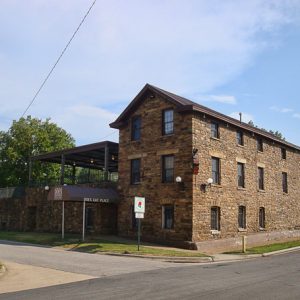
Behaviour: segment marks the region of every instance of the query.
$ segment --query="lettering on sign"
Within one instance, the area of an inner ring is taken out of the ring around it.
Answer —
[[[109,203],[109,199],[95,198],[84,198],[85,203],[86,202],[101,203]]]

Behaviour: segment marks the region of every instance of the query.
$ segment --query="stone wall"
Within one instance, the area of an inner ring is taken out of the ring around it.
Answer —
[[[211,119],[202,115],[195,115],[193,122],[193,146],[199,149],[200,163],[200,174],[194,177],[193,201],[193,241],[231,237],[252,233],[259,232],[259,207],[264,207],[266,215],[266,231],[288,230],[300,228],[300,189],[299,185],[300,171],[299,166],[300,154],[291,148],[286,148],[287,159],[281,159],[281,145],[263,138],[263,152],[257,151],[256,136],[250,133],[244,132],[244,146],[237,145],[236,138],[236,128],[228,124],[220,123],[220,139],[210,138],[210,127]],[[221,185],[213,185],[204,192],[200,190],[200,185],[212,176],[211,156],[220,158],[221,164]],[[221,211],[221,230],[216,234],[212,234],[210,226],[210,212],[211,206],[219,206]],[[238,231],[238,205],[246,206],[246,214],[247,220],[246,231]],[[245,188],[237,188],[237,162],[245,163]],[[265,176],[265,187],[263,191],[258,190],[258,181],[257,170],[258,166],[263,167]],[[288,193],[282,193],[282,172],[288,172]]]
[[[0,199],[0,230],[36,231],[43,232],[60,232],[62,221],[62,202],[58,201],[51,201],[47,200],[47,192],[42,188],[26,188],[26,195],[22,198],[16,199],[12,198],[8,199]],[[93,227],[86,230],[92,233],[112,234],[116,233],[117,227],[116,221],[117,219],[117,204],[93,203],[86,203],[86,208],[92,208]],[[83,211],[83,203],[77,202],[69,202],[65,201],[65,233],[82,233]]]
[[[159,241],[164,241],[169,240],[176,241],[190,241],[192,237],[192,186],[191,163],[192,142],[191,127],[192,127],[191,116],[182,114],[174,113],[174,118],[175,126],[173,135],[165,136],[162,135],[162,110],[174,107],[169,102],[155,96],[155,98],[146,98],[140,107],[139,106],[132,116],[141,115],[141,137],[140,141],[131,141],[131,123],[129,119],[126,126],[120,129],[119,152],[119,187],[120,191],[123,196],[118,211],[118,230],[120,235],[127,236],[135,236],[136,230],[132,225],[132,212],[133,200],[135,196],[141,196],[146,198],[146,210],[145,217],[142,221],[142,235],[144,240]],[[161,169],[162,161],[162,155],[174,154],[174,176],[180,176],[185,184],[185,191],[176,183],[162,183],[162,173]],[[162,205],[167,204],[174,204],[174,210],[175,220],[174,229],[162,229]],[[134,185],[130,184],[130,179],[131,159],[141,158],[141,183]]]
[[[209,116],[198,113],[176,113],[176,107],[170,102],[156,95],[154,98],[146,97],[130,117],[140,115],[142,122],[141,137],[140,141],[131,141],[131,121],[129,117],[126,125],[120,129],[119,154],[119,189],[122,195],[122,200],[119,206],[118,223],[119,234],[132,237],[137,232],[132,227],[132,208],[134,196],[142,196],[146,198],[146,210],[145,217],[142,221],[142,233],[144,240],[160,241],[185,241],[196,242],[241,236],[248,234],[300,229],[300,153],[293,148],[282,145],[269,139],[263,139],[263,152],[257,151],[256,135],[250,132],[244,131],[244,146],[237,145],[236,138],[237,128],[232,125],[216,120],[219,124],[220,138],[211,138],[211,120]],[[181,176],[186,187],[183,192],[176,183],[167,184],[162,182],[161,173],[161,156],[165,154],[174,154],[175,160],[175,176]],[[175,127],[174,134],[170,136],[162,136],[162,110],[171,107],[175,109],[174,119]],[[211,157],[219,157],[221,164],[221,184],[208,187],[205,193],[201,188],[212,175]],[[175,224],[173,230],[162,229],[162,204],[175,204]],[[141,183],[136,185],[130,184],[130,160],[141,157]],[[220,231],[211,231],[211,206],[220,206]],[[191,164],[193,147],[199,150],[200,167],[198,175],[192,175]],[[245,188],[237,187],[237,162],[243,163],[245,167]],[[238,229],[238,206],[246,206],[246,230]],[[264,167],[264,183],[265,187],[263,191],[258,189],[257,167]],[[259,207],[265,207],[265,229],[259,227]],[[282,192],[282,172],[288,172],[288,193]],[[287,159],[281,159],[281,146],[286,149]]]
[[[246,249],[253,247],[266,245],[271,244],[284,242],[298,240],[300,239],[300,230],[282,230],[280,231],[274,231],[255,233],[251,233],[246,236]],[[220,253],[231,251],[243,251],[243,244],[242,237],[232,237],[230,238],[216,239],[212,240],[202,241],[196,243],[197,250],[203,253],[211,254]]]

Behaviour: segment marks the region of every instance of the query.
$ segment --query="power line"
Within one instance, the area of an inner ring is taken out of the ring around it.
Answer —
[[[117,131],[115,131],[111,133],[106,135],[106,136],[103,137],[99,139],[102,140],[117,133]]]
[[[34,102],[37,97],[49,78],[56,67],[60,60],[71,43],[75,36],[79,30],[81,26],[84,22],[86,18],[95,4],[97,0],[94,0],[90,7],[78,26],[70,39],[63,50],[51,69],[50,71],[40,86],[38,90],[29,104],[22,115],[21,118],[24,117],[24,116]]]

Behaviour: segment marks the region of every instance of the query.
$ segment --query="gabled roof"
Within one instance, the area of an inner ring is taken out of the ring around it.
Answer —
[[[280,139],[274,135],[264,130],[257,128],[228,116],[211,109],[185,98],[164,90],[149,84],[146,84],[143,88],[138,94],[130,103],[120,115],[114,122],[110,124],[110,127],[118,129],[125,125],[126,125],[131,115],[144,100],[148,96],[153,96],[158,95],[164,99],[174,104],[176,107],[177,112],[181,113],[186,112],[197,112],[223,122],[257,135],[268,139],[288,147],[298,150],[300,150],[300,147],[286,141]]]

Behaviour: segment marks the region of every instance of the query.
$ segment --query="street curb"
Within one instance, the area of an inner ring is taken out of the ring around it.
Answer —
[[[213,258],[209,256],[205,257],[184,257],[164,256],[148,256],[144,255],[128,254],[124,254],[104,252],[100,252],[97,254],[103,254],[113,256],[126,257],[139,258],[143,258],[155,260],[163,260],[169,262],[175,262],[180,263],[178,262],[191,263],[196,263],[213,262]]]
[[[281,250],[265,253],[264,253],[260,256],[265,257],[266,257],[274,255],[284,254],[285,253],[294,252],[300,250],[300,246],[296,246],[298,247],[294,247]]]

